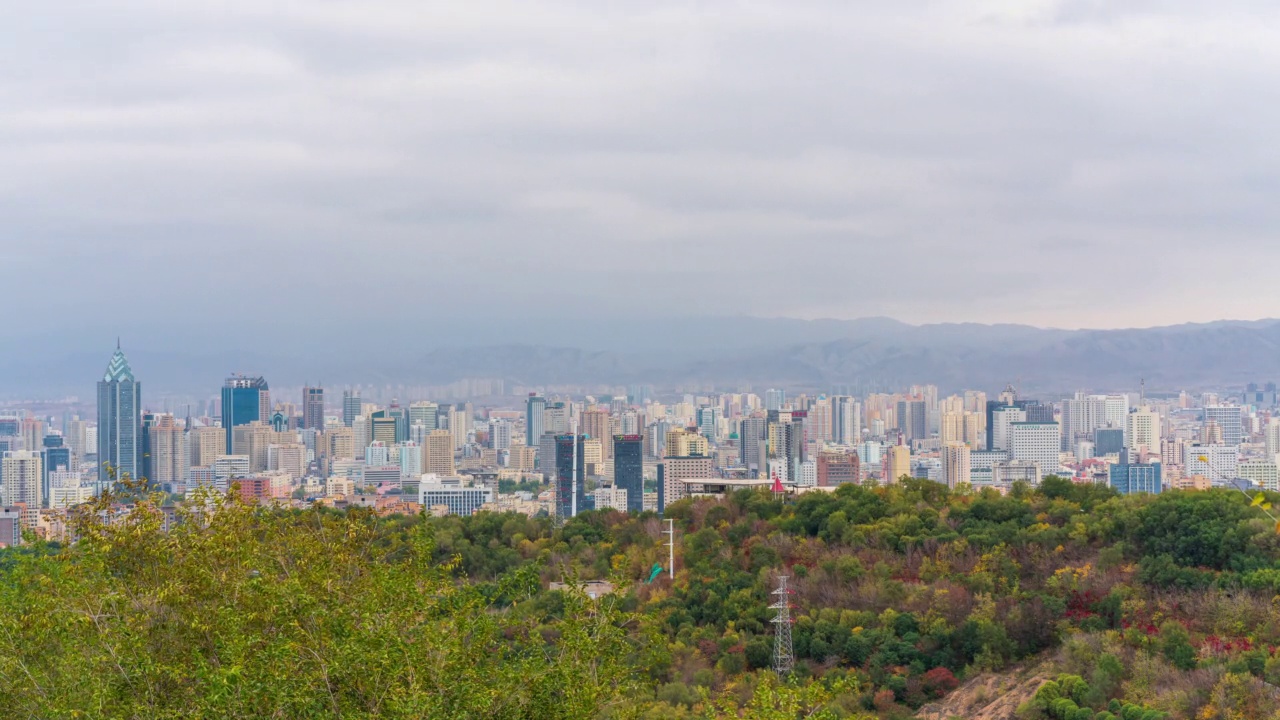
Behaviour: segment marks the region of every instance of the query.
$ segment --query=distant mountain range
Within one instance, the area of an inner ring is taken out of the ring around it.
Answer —
[[[1011,382],[1028,394],[1053,395],[1077,390],[1133,390],[1143,378],[1151,391],[1233,386],[1280,379],[1280,320],[1230,321],[1141,329],[1105,330],[1060,330],[1018,325],[948,324],[910,325],[883,317],[850,321],[712,317],[708,318],[552,321],[426,328],[406,341],[380,343],[376,332],[353,338],[281,339],[263,344],[252,338],[228,339],[208,348],[193,340],[155,350],[165,339],[143,335],[127,352],[145,388],[162,393],[212,397],[229,371],[263,373],[274,386],[287,387],[322,381],[333,387],[351,383],[442,384],[465,378],[502,378],[515,385],[648,383],[660,387],[701,384],[724,388],[773,386],[828,391],[838,387],[893,390],[909,384],[933,383],[948,391],[970,388],[993,390]],[[15,398],[71,392],[87,399],[111,352],[25,343],[26,353],[0,353],[0,394]],[[413,338],[439,339],[435,348]],[[251,354],[228,348],[255,347]]]

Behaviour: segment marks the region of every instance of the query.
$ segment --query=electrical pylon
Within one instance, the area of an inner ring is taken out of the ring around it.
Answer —
[[[769,607],[777,612],[772,622],[776,625],[773,658],[773,669],[781,676],[789,675],[794,668],[794,653],[792,637],[792,622],[790,614],[790,602],[789,597],[791,592],[787,587],[788,576],[780,576],[778,588],[772,593],[779,599]]]

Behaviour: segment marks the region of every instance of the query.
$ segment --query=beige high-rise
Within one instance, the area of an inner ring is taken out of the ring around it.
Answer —
[[[666,457],[678,457],[705,456],[709,455],[709,444],[706,438],[698,433],[684,428],[673,428],[666,434]]]
[[[962,484],[967,484],[971,482],[971,451],[968,445],[958,442],[950,442],[942,448],[942,480],[950,489]]]
[[[427,435],[422,446],[423,458],[422,468],[424,473],[434,473],[442,477],[450,477],[456,474],[456,470],[454,462],[454,436],[450,430],[441,429],[433,431]]]
[[[39,452],[24,451],[6,451],[0,463],[0,471],[4,479],[4,504],[10,505],[23,502],[28,509],[36,509],[42,506],[42,458]]]
[[[226,455],[225,449],[226,439],[225,430],[220,427],[200,427],[191,429],[187,436],[188,446],[188,459],[190,467],[210,467],[217,459]]]
[[[911,477],[910,450],[907,445],[892,445],[885,451],[883,464],[885,469],[883,481],[887,483],[897,483],[903,476]]]
[[[183,430],[176,422],[172,415],[161,415],[149,430],[150,442],[150,459],[151,477],[147,479],[154,485],[171,487],[183,483],[186,464],[186,444]],[[225,440],[225,436],[220,432],[219,436]]]

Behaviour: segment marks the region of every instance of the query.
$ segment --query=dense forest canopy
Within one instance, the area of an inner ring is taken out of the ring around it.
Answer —
[[[610,718],[752,717],[907,718],[972,678],[1033,667],[1041,674],[1016,716],[1076,720],[1280,717],[1280,540],[1270,519],[1244,496],[1225,490],[1119,497],[1106,488],[1049,479],[1037,488],[959,494],[922,479],[779,499],[758,490],[680,502],[667,509],[677,528],[677,576],[646,583],[654,564],[668,561],[659,517],[591,511],[558,526],[552,519],[489,513],[468,517],[379,517],[368,510],[282,510],[244,505],[232,495],[199,497],[169,528],[152,500],[142,496],[122,515],[103,500],[73,517],[80,540],[66,547],[38,541],[0,554],[0,703],[12,717],[195,718],[275,717]],[[790,576],[796,671],[784,679],[770,671],[773,636],[770,592],[781,574]],[[550,581],[613,581],[617,591],[594,601],[577,590],[549,591]]]

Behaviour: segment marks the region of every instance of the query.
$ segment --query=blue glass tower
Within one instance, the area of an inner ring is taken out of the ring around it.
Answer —
[[[128,361],[118,345],[102,380],[97,383],[98,396],[97,401],[98,425],[97,457],[99,465],[99,491],[110,487],[112,476],[136,478],[141,474],[141,384],[136,381]]]
[[[226,454],[233,454],[233,427],[246,424],[257,421],[268,422],[270,409],[268,385],[263,377],[234,376],[227,379],[222,391],[221,404],[222,425],[226,434]]]

